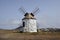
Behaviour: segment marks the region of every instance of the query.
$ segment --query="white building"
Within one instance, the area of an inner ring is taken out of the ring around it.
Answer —
[[[31,13],[27,13],[23,16],[25,16],[22,20],[22,26],[23,24],[22,28],[22,32],[37,32],[37,27],[36,18],[33,17],[35,16]]]

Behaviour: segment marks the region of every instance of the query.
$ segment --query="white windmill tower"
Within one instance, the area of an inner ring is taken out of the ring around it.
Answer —
[[[35,17],[34,17],[37,12],[39,9],[40,8],[36,8],[33,12],[29,13],[24,10],[24,8],[20,8],[20,9],[24,14],[24,18],[22,20],[22,27],[20,28],[22,32],[37,32],[37,22],[35,21],[37,21]]]

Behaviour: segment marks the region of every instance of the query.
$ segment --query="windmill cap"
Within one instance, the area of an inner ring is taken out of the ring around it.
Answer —
[[[27,13],[23,16],[25,16],[24,19],[37,19],[35,18],[34,17],[33,13]]]
[[[29,15],[29,13],[27,13],[23,16],[25,16]],[[32,14],[31,12],[30,15],[34,16],[33,12]]]

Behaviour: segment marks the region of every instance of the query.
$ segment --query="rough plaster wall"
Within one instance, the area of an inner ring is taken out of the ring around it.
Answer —
[[[37,32],[37,24],[35,19],[26,19],[22,21],[25,22],[25,27],[23,28],[23,32]]]

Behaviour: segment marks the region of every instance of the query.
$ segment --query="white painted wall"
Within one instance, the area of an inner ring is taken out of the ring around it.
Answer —
[[[37,24],[35,19],[25,19],[21,21],[25,22],[25,27],[23,27],[23,32],[37,32]]]

